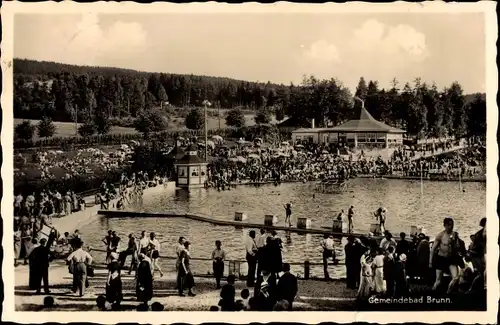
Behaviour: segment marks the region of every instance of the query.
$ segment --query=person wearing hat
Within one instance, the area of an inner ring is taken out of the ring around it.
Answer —
[[[46,247],[47,240],[45,238],[41,238],[38,246],[34,248],[30,254],[30,269],[32,269],[31,275],[33,278],[33,284],[37,294],[40,294],[42,281],[43,281],[44,291],[46,293],[50,293],[49,288],[48,277],[50,258],[51,253],[48,247]]]
[[[260,284],[260,289],[258,295],[259,305],[262,311],[272,311],[274,304],[274,287],[268,282],[272,281],[272,273],[267,270],[262,270],[262,281]]]

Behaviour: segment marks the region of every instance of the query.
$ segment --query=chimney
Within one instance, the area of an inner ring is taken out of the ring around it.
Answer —
[[[313,118],[311,122],[311,128],[314,129],[315,127],[315,119]]]

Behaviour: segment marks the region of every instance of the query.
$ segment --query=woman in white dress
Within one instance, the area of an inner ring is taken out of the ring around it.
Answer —
[[[373,274],[373,279],[374,289],[375,293],[380,294],[381,294],[385,293],[386,289],[383,271],[384,259],[384,257],[383,253],[381,248],[377,249],[376,255],[373,260],[372,262]]]
[[[372,271],[370,251],[368,249],[365,254],[361,257],[360,261],[361,265],[361,279],[358,291],[357,298],[360,300],[366,300],[370,297],[373,286],[373,275]]]

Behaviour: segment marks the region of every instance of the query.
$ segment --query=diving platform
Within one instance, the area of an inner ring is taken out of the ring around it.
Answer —
[[[348,181],[347,179],[342,180],[338,180],[337,179],[333,180],[325,180],[317,183],[316,188],[315,186],[315,191],[321,193],[334,194],[338,194],[343,193],[347,191],[347,187]]]

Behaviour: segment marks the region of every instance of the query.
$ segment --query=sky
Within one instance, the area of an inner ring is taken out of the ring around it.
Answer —
[[[367,80],[378,80],[380,87],[388,88],[393,77],[400,82],[400,88],[417,77],[431,85],[434,81],[441,90],[456,80],[462,85],[466,93],[485,92],[485,36],[484,15],[480,13],[240,13],[180,13],[142,14],[16,14],[14,22],[14,57],[82,65],[107,66],[134,69],[144,71],[229,77],[242,80],[281,83],[300,83],[304,75],[313,75],[318,78],[337,78],[353,91],[362,75]]]

